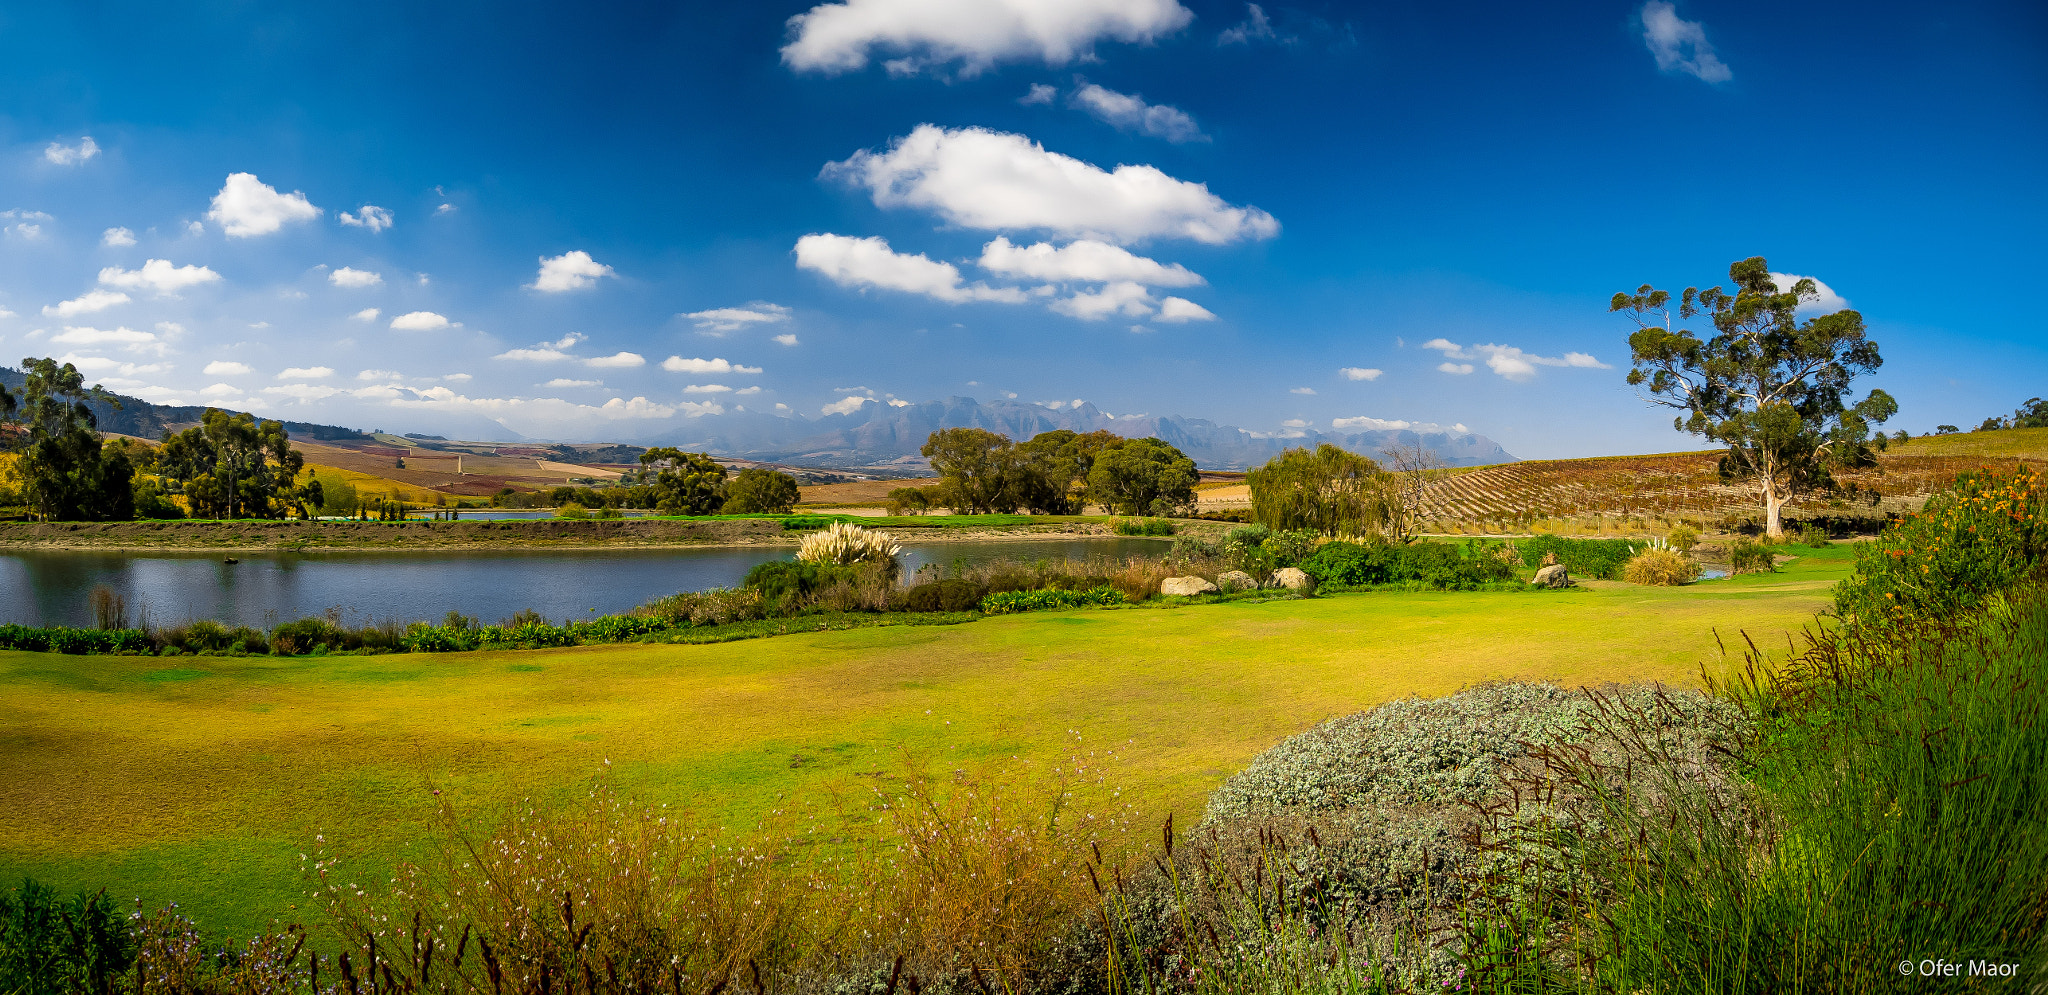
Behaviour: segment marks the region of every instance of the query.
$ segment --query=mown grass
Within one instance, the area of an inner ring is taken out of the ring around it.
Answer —
[[[767,807],[799,807],[855,795],[900,764],[895,744],[973,756],[1061,757],[1073,730],[1130,758],[1120,776],[1143,811],[1197,813],[1207,792],[1271,744],[1320,720],[1405,695],[1440,695],[1488,678],[1693,682],[1714,654],[1714,632],[1782,642],[1826,603],[1828,587],[1847,572],[1846,549],[1814,550],[1778,573],[1662,590],[1608,582],[1562,593],[1382,593],[1152,610],[1086,611],[1003,617],[960,626],[864,628],[699,646],[624,645],[516,652],[312,658],[139,658],[0,653],[0,879],[30,874],[67,888],[91,884],[152,903],[176,900],[205,926],[239,933],[304,914],[298,855],[323,844],[368,874],[411,853],[431,820],[436,789],[466,809],[487,811],[525,797],[564,802],[609,764],[620,788],[737,826]]]

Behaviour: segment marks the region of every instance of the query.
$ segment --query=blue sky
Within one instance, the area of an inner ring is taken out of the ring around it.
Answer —
[[[1204,417],[1264,432],[1401,423],[1468,426],[1525,458],[1663,450],[1691,445],[1624,385],[1629,322],[1604,310],[1615,290],[1723,283],[1731,260],[1764,254],[1777,272],[1814,277],[1865,317],[1888,362],[1874,379],[1902,402],[1894,427],[1967,426],[2044,392],[2048,355],[2036,305],[2048,208],[2048,15],[2038,4],[1263,4],[1159,0],[846,0],[829,4],[341,4],[0,4],[0,356],[67,355],[114,389],[169,403],[219,403],[288,418],[454,435],[488,417],[537,438],[630,439],[744,411],[805,415],[956,394]]]

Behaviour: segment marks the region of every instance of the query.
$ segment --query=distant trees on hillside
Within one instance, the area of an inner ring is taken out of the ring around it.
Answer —
[[[1975,431],[1997,430],[2012,428],[2048,428],[2048,400],[2037,397],[2028,400],[2009,418],[1994,416],[1987,418]]]
[[[1080,433],[1064,430],[1042,433],[1022,443],[980,428],[953,428],[932,433],[921,450],[941,482],[919,494],[892,492],[891,502],[906,511],[941,505],[963,514],[1005,513],[1025,509],[1037,514],[1075,514],[1088,504],[1098,504],[1124,515],[1169,515],[1192,509],[1197,474],[1194,462],[1174,447],[1157,438],[1125,439],[1108,432]]]

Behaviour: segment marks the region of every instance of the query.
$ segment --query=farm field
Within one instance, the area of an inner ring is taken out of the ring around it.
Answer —
[[[627,791],[735,827],[765,807],[803,808],[837,795],[858,805],[866,786],[902,768],[894,747],[969,757],[997,752],[1057,761],[1077,730],[1084,750],[1118,750],[1124,758],[1114,775],[1146,813],[1196,817],[1206,793],[1269,746],[1317,721],[1402,695],[1440,695],[1489,678],[1552,678],[1571,685],[1636,679],[1691,683],[1715,656],[1715,634],[1778,644],[1807,623],[1850,564],[1847,546],[1805,552],[1780,573],[1664,590],[1598,581],[1572,593],[1364,593],[1307,600],[1006,616],[950,627],[861,629],[704,646],[625,645],[498,653],[308,658],[76,657],[0,652],[0,878],[31,874],[66,887],[107,885],[121,900],[176,901],[205,926],[237,932],[302,915],[298,856],[323,845],[366,877],[421,847],[438,789],[465,811],[487,813],[526,797],[545,803],[575,796],[607,767]]]
[[[1725,527],[1760,513],[1754,489],[1721,483],[1715,468],[1721,452],[1713,451],[1524,462],[1451,471],[1428,486],[1420,511],[1429,531],[1541,531],[1642,533],[1649,525],[1681,523]],[[1836,474],[1847,492],[1838,502],[1810,496],[1787,508],[1787,517],[1844,516],[1877,517],[1916,510],[1928,495],[1943,488],[1961,472],[1993,464],[2008,466],[2017,461],[2048,468],[2048,429],[2019,429],[1915,438],[1879,454],[1874,468]]]

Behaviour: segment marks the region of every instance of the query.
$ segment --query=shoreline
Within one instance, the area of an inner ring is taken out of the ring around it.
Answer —
[[[406,522],[222,522],[0,523],[0,555],[13,551],[137,554],[156,552],[216,554],[243,552],[310,553],[388,553],[462,551],[579,551],[796,547],[805,533],[783,531],[780,520],[664,521],[543,519]],[[1106,524],[1064,522],[999,526],[878,526],[900,543],[1013,542],[1130,538],[1112,534]]]

